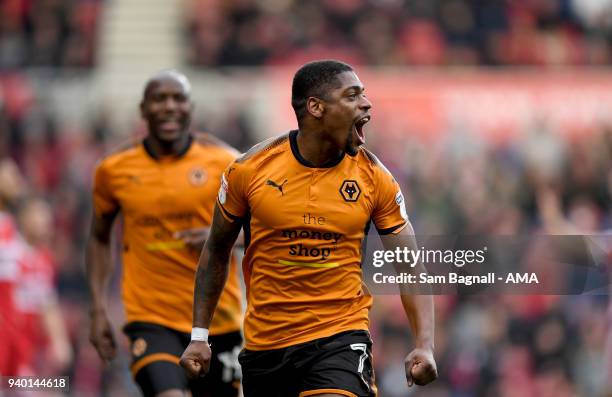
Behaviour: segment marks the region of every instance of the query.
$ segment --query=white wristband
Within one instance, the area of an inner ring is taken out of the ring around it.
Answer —
[[[209,330],[205,328],[194,327],[192,328],[191,337],[191,341],[199,341],[208,342],[208,340]]]

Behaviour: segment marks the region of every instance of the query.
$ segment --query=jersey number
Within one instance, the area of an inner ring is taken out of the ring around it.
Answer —
[[[363,373],[365,361],[368,359],[367,345],[364,343],[355,343],[350,345],[351,349],[355,351],[360,351],[361,353],[357,370],[359,374],[361,379],[364,383],[368,389],[369,392],[370,388],[370,384],[366,380]]]
[[[238,361],[238,355],[240,351],[240,347],[236,346],[233,350],[220,353],[217,356],[219,360],[223,367],[222,374],[222,381],[226,383],[241,379],[241,369],[240,365]]]

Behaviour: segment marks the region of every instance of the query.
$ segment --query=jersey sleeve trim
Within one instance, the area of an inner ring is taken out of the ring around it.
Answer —
[[[224,208],[224,206],[220,203],[218,199],[216,201],[221,213],[227,220],[231,222],[237,221],[241,221],[244,219],[240,217],[232,214]]]
[[[407,222],[405,222],[389,228],[383,229],[379,229],[377,228],[379,235],[383,235],[396,234],[400,232],[407,224]]]
[[[304,391],[302,391],[299,395],[299,397],[305,397],[318,395],[323,394],[338,394],[343,396],[352,397],[357,397],[357,395],[349,391],[348,391],[341,389],[328,388],[326,389],[315,389]]]

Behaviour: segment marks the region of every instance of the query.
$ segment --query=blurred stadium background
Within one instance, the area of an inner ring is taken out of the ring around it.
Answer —
[[[145,79],[159,69],[178,68],[192,79],[197,109],[193,126],[214,133],[243,151],[264,137],[276,135],[295,126],[289,100],[291,77],[297,66],[312,59],[338,58],[354,65],[372,100],[374,119],[367,128],[368,144],[401,183],[417,234],[499,234],[552,233],[561,219],[582,233],[592,234],[612,227],[612,0],[23,0],[0,1],[0,156],[13,158],[26,179],[30,194],[48,202],[53,221],[37,244],[53,258],[55,282],[72,354],[57,354],[43,341],[32,367],[33,373],[70,375],[72,396],[138,396],[130,378],[125,340],[118,360],[105,369],[88,341],[87,295],[83,273],[83,247],[88,231],[92,169],[99,156],[119,142],[143,135],[137,108]],[[382,396],[462,397],[611,396],[610,316],[607,295],[561,296],[436,297],[436,352],[441,379],[426,388],[406,389],[402,361],[410,346],[410,336],[398,297],[377,297],[371,317],[378,385]],[[117,326],[122,320],[116,279],[110,304]],[[45,217],[44,207],[33,218]]]

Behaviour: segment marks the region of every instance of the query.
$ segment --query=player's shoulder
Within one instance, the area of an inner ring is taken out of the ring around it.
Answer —
[[[216,152],[221,154],[225,154],[234,158],[238,157],[240,154],[240,152],[227,143],[221,139],[209,133],[203,132],[196,132],[192,134],[194,139],[194,144],[195,144],[202,148]]]
[[[289,133],[279,136],[270,138],[259,143],[254,146],[236,160],[236,164],[242,165],[246,167],[256,167],[265,162],[269,161],[280,153],[290,150],[289,141]]]
[[[122,163],[124,160],[132,158],[139,155],[138,149],[142,142],[138,139],[134,138],[130,138],[125,140],[114,146],[104,154],[100,160],[98,161],[97,168],[110,168],[115,167]]]
[[[355,156],[360,165],[365,168],[370,170],[373,174],[386,175],[392,176],[392,175],[379,158],[372,152],[364,147],[360,147],[357,156]]]

